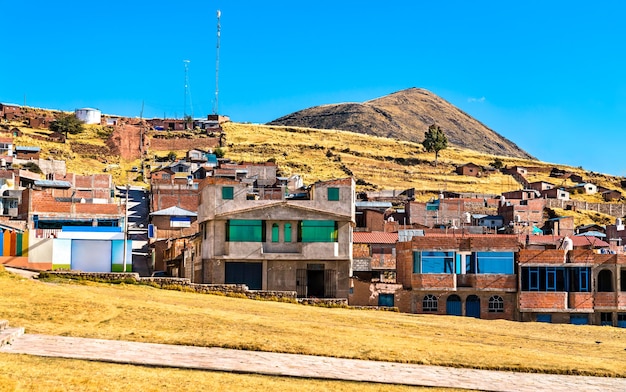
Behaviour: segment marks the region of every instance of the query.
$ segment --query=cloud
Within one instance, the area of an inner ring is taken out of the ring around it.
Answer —
[[[486,99],[483,95],[483,97],[477,98],[472,97],[468,98],[468,102],[472,103],[473,102],[483,103],[487,100]]]

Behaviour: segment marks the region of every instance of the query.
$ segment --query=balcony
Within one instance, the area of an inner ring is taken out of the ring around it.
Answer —
[[[224,248],[224,256],[230,258],[247,259],[254,258],[258,259],[279,258],[283,255],[288,258],[309,259],[332,259],[340,257],[346,258],[350,257],[348,253],[340,255],[339,248],[339,243],[333,242],[293,243],[251,242],[226,242]]]

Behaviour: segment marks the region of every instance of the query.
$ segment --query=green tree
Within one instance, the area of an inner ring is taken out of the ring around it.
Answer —
[[[495,158],[493,162],[490,163],[490,165],[494,168],[498,170],[502,169],[505,166],[500,158]]]
[[[447,148],[448,142],[447,138],[442,130],[436,125],[434,124],[428,127],[430,128],[425,133],[425,138],[422,143],[427,152],[435,152],[435,166],[437,166],[439,151]]]
[[[225,152],[222,148],[218,147],[213,151],[217,158],[223,158],[225,156]]]
[[[55,121],[51,123],[49,127],[51,131],[56,132],[64,133],[67,139],[68,133],[74,135],[82,133],[84,130],[84,122],[80,120],[73,114],[61,114]]]
[[[167,160],[174,162],[177,158],[177,154],[175,152],[171,151],[166,155]]]

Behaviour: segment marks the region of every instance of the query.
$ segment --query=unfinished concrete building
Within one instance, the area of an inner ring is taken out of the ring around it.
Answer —
[[[352,232],[354,224],[355,182],[350,178],[320,182],[290,193],[285,185],[264,186],[236,179],[209,177],[200,184],[200,202],[198,212],[198,220],[202,237],[203,281],[207,283],[227,283],[246,284],[250,289],[261,290],[296,291],[299,297],[334,298],[348,298],[352,261]]]

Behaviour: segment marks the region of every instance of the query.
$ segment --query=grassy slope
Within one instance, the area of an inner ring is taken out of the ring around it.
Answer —
[[[460,317],[417,315],[343,309],[330,309],[285,303],[253,301],[244,299],[162,290],[144,286],[64,283],[46,283],[21,279],[2,271],[0,275],[0,309],[12,325],[25,326],[27,333],[36,333],[176,344],[184,344],[377,360],[491,369],[619,376],[626,377],[624,350],[626,346],[626,330],[617,328],[491,321]]]

